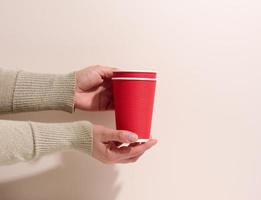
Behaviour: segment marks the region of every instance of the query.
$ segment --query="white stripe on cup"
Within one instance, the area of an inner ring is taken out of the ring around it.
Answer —
[[[157,73],[157,71],[153,70],[126,70],[128,69],[124,70],[119,69],[114,71],[115,72],[132,72],[133,73],[137,72],[140,73],[138,72],[145,73]]]
[[[129,77],[113,77],[112,80],[142,80],[151,81],[155,81],[158,79],[156,78],[143,78]]]

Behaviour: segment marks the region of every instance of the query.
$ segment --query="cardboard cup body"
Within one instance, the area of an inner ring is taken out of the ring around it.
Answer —
[[[151,123],[152,119],[154,100],[156,84],[156,72],[122,72],[116,71],[112,79],[113,83],[113,89],[115,112],[116,124],[117,130],[128,130],[138,134],[140,141],[146,140],[150,138]]]

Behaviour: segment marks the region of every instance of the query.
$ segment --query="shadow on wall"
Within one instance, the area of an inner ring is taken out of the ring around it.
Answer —
[[[34,199],[43,200],[55,200],[59,199],[64,200],[70,200],[74,199],[79,200],[87,199],[94,200],[115,200],[120,189],[120,186],[116,184],[117,172],[113,166],[107,166],[94,161],[90,158],[87,159],[85,155],[73,152],[69,152],[67,153],[63,153],[62,158],[62,165],[61,165],[55,169],[33,176],[5,183],[0,183],[0,195],[2,200],[13,200],[17,199],[22,200],[36,200]]]
[[[120,189],[120,186],[117,181],[118,172],[114,166],[106,165],[103,164],[82,153],[76,152],[65,152],[61,154],[59,163],[55,168],[33,175],[28,174],[28,176],[5,182],[0,182],[0,199],[7,200],[19,199],[21,200],[46,199],[50,200],[57,199],[69,200],[73,199],[78,200],[86,199],[95,200],[115,200]],[[90,113],[78,112],[74,114],[66,114],[58,112],[42,112],[40,113],[26,113],[1,116],[1,119],[14,120],[26,120],[46,122],[61,122],[83,120],[89,120],[89,121],[111,127],[113,127],[113,121],[114,117],[112,112]],[[32,168],[36,165],[38,161],[34,161],[30,167]]]

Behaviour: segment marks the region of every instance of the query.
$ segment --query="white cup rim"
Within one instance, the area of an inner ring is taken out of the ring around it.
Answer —
[[[124,70],[118,69],[120,70],[114,70],[114,72],[138,72],[151,73],[158,73],[158,71],[154,70],[133,70],[135,69],[129,70]]]
[[[112,77],[112,80],[134,80],[149,81],[157,81],[157,78],[148,78],[134,77]]]

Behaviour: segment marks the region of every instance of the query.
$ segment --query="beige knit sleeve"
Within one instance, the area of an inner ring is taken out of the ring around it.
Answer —
[[[46,123],[24,122],[18,121],[0,120],[0,164],[9,164],[21,161],[28,161],[41,156],[47,154],[59,151],[69,150],[72,149],[77,150],[91,154],[92,152],[92,124],[86,121],[82,121],[66,123]]]
[[[3,113],[13,112],[13,98],[15,87],[16,80],[17,74],[19,72],[15,71],[5,70],[0,68],[0,114]]]
[[[48,110],[61,110],[69,112],[74,112],[74,104],[75,78],[75,74],[74,72],[67,74],[60,75],[48,74],[30,73],[32,72],[6,70],[0,68],[0,113],[17,112],[33,111]]]
[[[0,164],[6,164],[21,161],[27,161],[49,153],[66,150],[73,149],[85,152],[91,155],[92,149],[92,124],[86,121],[82,121],[67,123],[42,123],[0,120]],[[74,108],[73,104],[74,102],[75,78],[75,73],[66,74],[64,75],[42,74],[33,73],[21,71],[17,71],[5,70],[0,68],[0,114],[4,113],[29,111],[52,110],[62,110],[70,112],[73,112]]]

